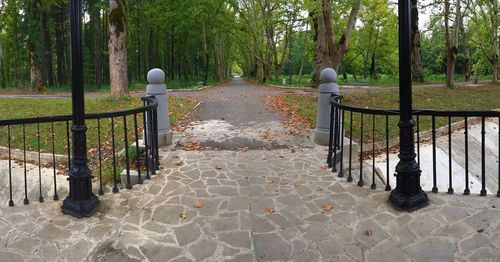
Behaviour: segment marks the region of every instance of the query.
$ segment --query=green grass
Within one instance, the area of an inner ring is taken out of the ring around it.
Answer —
[[[68,154],[67,126],[71,127],[71,123],[59,122],[54,124],[54,141],[52,137],[52,123],[43,123],[39,125],[40,133],[37,124],[26,124],[23,136],[23,125],[11,126],[11,148],[23,149],[25,144],[28,151],[39,151],[46,153]],[[71,100],[67,99],[14,99],[0,98],[0,119],[11,119],[71,114]],[[103,164],[103,176],[107,178],[112,177],[112,134],[111,119],[103,119],[99,121],[93,120],[87,120],[87,143],[89,160],[94,170],[97,168],[99,139],[98,124],[100,125],[100,134]],[[86,113],[99,113],[136,108],[142,106],[142,101],[138,98],[127,97],[123,98],[106,97],[108,98],[85,100]],[[193,109],[197,102],[186,98],[169,97],[170,121],[171,125],[175,125],[189,112]],[[116,153],[125,147],[124,117],[114,118],[114,134]],[[134,116],[126,116],[128,145],[135,142]],[[7,127],[3,125],[0,129],[0,146],[8,146]],[[142,137],[142,114],[137,115],[138,132],[139,138]],[[40,146],[38,146],[38,133],[40,138]]]
[[[345,79],[339,74],[338,81],[338,85],[359,86],[379,86],[383,87],[394,86],[399,86],[399,80],[395,77],[389,75],[381,74],[379,75],[379,79],[375,80],[367,79],[361,77],[363,76],[359,76],[355,80],[352,75],[348,73],[347,79]],[[298,75],[292,75],[292,83],[290,86],[289,76],[283,75],[280,79],[276,80],[273,78],[267,80],[268,84],[283,86],[300,87],[309,87],[311,84],[312,75],[306,74],[301,77],[301,79],[298,79]],[[416,84],[440,84],[446,82],[446,76],[443,74],[433,74],[425,77],[425,83],[413,83]],[[454,78],[457,83],[464,81],[464,76],[460,74],[455,74]],[[478,80],[491,80],[491,76],[481,76]],[[283,79],[286,79],[286,84],[283,84]],[[252,80],[257,81],[257,79],[251,78]]]
[[[168,89],[193,89],[198,88],[202,86],[203,79],[175,79],[171,80],[167,79],[166,84]],[[27,94],[31,93],[29,87],[23,86],[15,87],[0,88],[0,94]],[[66,85],[64,86],[58,86],[44,87],[41,93],[51,94],[71,92],[71,86]],[[86,84],[84,88],[85,92],[98,93],[110,93],[110,89],[109,85],[105,85],[98,87],[92,84]],[[134,81],[130,83],[128,88],[129,92],[136,92],[145,91],[147,83],[143,82]],[[217,81],[211,78],[207,81],[207,85],[210,86],[226,81],[225,80]]]
[[[453,89],[439,88],[415,88],[413,92],[414,109],[458,110],[470,110],[485,111],[500,108],[500,85],[489,84],[481,87],[461,87]],[[363,107],[375,109],[397,109],[399,105],[399,93],[396,91],[375,91],[371,92],[345,94],[343,103],[359,107]],[[315,128],[316,125],[316,115],[317,97],[308,95],[285,95],[285,102],[289,107],[303,115]],[[385,116],[375,116],[375,141],[381,141],[385,140]],[[372,115],[364,115],[364,124],[363,137],[367,143],[372,140]],[[355,113],[352,118],[353,130],[353,137],[359,141],[361,136],[361,118],[360,114]],[[389,134],[390,138],[394,138],[398,136],[398,116],[391,116],[389,119]],[[420,131],[431,130],[431,117],[419,117]],[[439,117],[435,119],[437,127],[445,126],[448,122],[447,118]],[[346,130],[349,135],[350,116],[347,111],[345,118]],[[454,118],[452,121],[464,120]]]

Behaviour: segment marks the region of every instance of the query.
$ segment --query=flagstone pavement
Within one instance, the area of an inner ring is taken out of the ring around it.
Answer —
[[[429,193],[430,205],[412,213],[396,211],[387,201],[388,192],[359,187],[333,175],[324,164],[326,149],[322,147],[295,150],[201,151],[161,150],[162,167],[159,173],[144,185],[101,197],[102,204],[92,218],[77,219],[61,214],[61,202],[50,202],[0,209],[0,261],[269,261],[500,261],[500,198]]]

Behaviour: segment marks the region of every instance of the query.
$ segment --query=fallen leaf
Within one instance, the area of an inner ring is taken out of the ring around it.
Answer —
[[[364,231],[364,234],[367,236],[371,236],[373,233],[374,232],[370,229],[368,229]]]
[[[194,208],[197,208],[198,209],[203,207],[203,203],[201,201],[197,201],[194,206]]]
[[[184,212],[182,213],[180,213],[179,217],[183,219],[186,219],[187,217],[186,213]]]
[[[480,229],[476,231],[479,233],[483,233],[484,231],[484,229]]]
[[[265,208],[265,211],[269,213],[274,213],[275,211],[276,210],[272,207],[269,207]]]
[[[321,192],[319,191],[323,191],[323,188],[321,186],[317,186],[316,191]]]
[[[329,204],[325,204],[324,206],[323,204],[323,210],[326,212],[328,212],[332,210],[333,208],[333,206]]]
[[[221,167],[218,165],[217,164],[214,168],[217,170],[221,170],[223,168]]]

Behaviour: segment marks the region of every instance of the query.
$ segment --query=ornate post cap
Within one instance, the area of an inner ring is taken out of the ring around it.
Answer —
[[[165,74],[162,70],[158,68],[154,68],[149,71],[147,75],[147,80],[149,84],[164,84],[165,82]]]
[[[321,73],[319,78],[321,83],[336,83],[337,81],[337,74],[335,70],[331,68],[325,68]]]

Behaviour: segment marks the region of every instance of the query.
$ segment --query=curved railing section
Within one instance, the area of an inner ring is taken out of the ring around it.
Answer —
[[[444,188],[447,193],[452,194],[459,189],[466,195],[477,193],[481,196],[485,196],[490,192],[494,192],[500,198],[500,131],[498,127],[500,120],[500,111],[451,111],[429,110],[414,110],[416,155],[417,162],[422,170],[422,176],[421,183],[424,189],[437,193]],[[388,191],[392,190],[391,181],[398,159],[396,154],[399,148],[399,110],[370,109],[343,104],[341,96],[334,95],[331,99],[330,138],[328,152],[327,163],[339,177],[347,176],[347,182],[357,181],[358,187],[369,183],[372,190],[382,186]]]
[[[71,126],[72,116],[50,116],[44,117],[18,119],[0,120],[0,188],[0,199],[8,201],[9,207],[21,202],[26,205],[34,198],[40,202],[49,197],[55,200],[59,200],[59,195],[68,190],[67,175],[71,167]],[[142,97],[143,107],[119,111],[91,114],[85,116],[87,128],[87,142],[89,165],[93,173],[93,187],[100,196],[108,191],[119,192],[120,188],[131,189],[134,184],[142,184],[145,179],[150,179],[159,168],[157,113],[158,104],[154,96]]]

